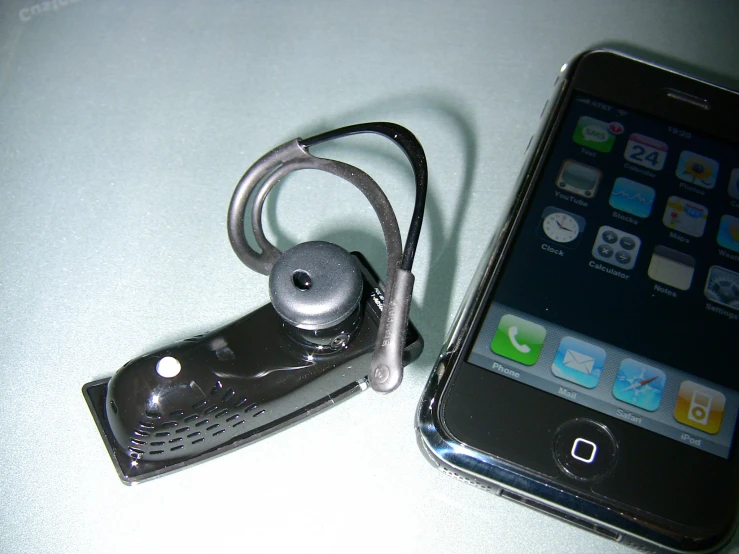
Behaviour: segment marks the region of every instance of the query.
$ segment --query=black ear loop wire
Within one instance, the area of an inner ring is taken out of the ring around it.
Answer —
[[[359,188],[372,205],[380,219],[388,249],[388,276],[383,311],[378,330],[378,337],[368,378],[371,388],[381,392],[390,392],[399,386],[403,372],[402,359],[414,279],[411,270],[420,234],[426,198],[428,175],[426,158],[421,144],[409,130],[397,124],[386,122],[375,122],[348,126],[304,139],[295,139],[267,153],[249,168],[238,184],[229,207],[228,228],[231,244],[238,257],[251,269],[264,274],[269,274],[274,263],[281,253],[265,236],[261,222],[261,213],[267,194],[278,181],[291,172],[300,169],[317,169],[335,174]],[[390,139],[402,149],[412,166],[416,183],[416,199],[405,247],[400,257],[400,242],[395,215],[381,188],[365,173],[353,166],[338,161],[315,157],[308,152],[308,148],[335,139],[362,133],[375,133]],[[246,206],[253,192],[255,197],[252,213],[252,228],[262,252],[258,253],[251,248],[246,239],[244,228]]]
[[[299,139],[299,143],[306,148],[335,139],[357,134],[372,133],[379,134],[395,142],[403,151],[411,164],[414,173],[416,188],[416,195],[414,209],[400,266],[404,270],[411,271],[421,229],[424,213],[428,179],[427,160],[421,144],[409,130],[399,125],[388,122],[373,122],[353,125],[326,132],[307,139]]]

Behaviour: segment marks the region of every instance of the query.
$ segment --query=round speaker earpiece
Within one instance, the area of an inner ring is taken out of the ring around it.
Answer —
[[[322,330],[336,326],[350,316],[358,307],[362,294],[362,279],[360,271],[354,258],[345,249],[328,242],[314,241],[300,244],[288,250],[280,256],[270,272],[269,281],[269,293],[275,311],[289,324],[307,330]]]

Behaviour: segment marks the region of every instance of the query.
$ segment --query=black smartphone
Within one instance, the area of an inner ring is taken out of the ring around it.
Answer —
[[[542,124],[530,147],[510,213],[485,257],[421,399],[417,417],[419,443],[429,459],[446,472],[610,538],[646,551],[698,552],[715,550],[729,541],[736,525],[739,482],[736,430],[739,393],[739,93],[614,51],[598,50],[582,54],[562,69]]]

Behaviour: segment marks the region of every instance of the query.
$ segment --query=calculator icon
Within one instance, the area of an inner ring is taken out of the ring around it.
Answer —
[[[598,231],[596,239],[591,252],[592,256],[596,259],[626,270],[632,269],[635,265],[641,244],[640,238],[634,235],[609,226],[601,226]]]

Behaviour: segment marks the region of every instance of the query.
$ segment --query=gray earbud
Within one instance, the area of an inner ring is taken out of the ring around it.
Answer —
[[[274,265],[269,277],[269,286],[270,298],[275,310],[285,321],[297,327],[308,330],[323,330],[339,324],[351,315],[358,308],[362,293],[362,279],[360,271],[354,258],[343,248],[328,242],[312,241],[297,245],[283,253]]]

